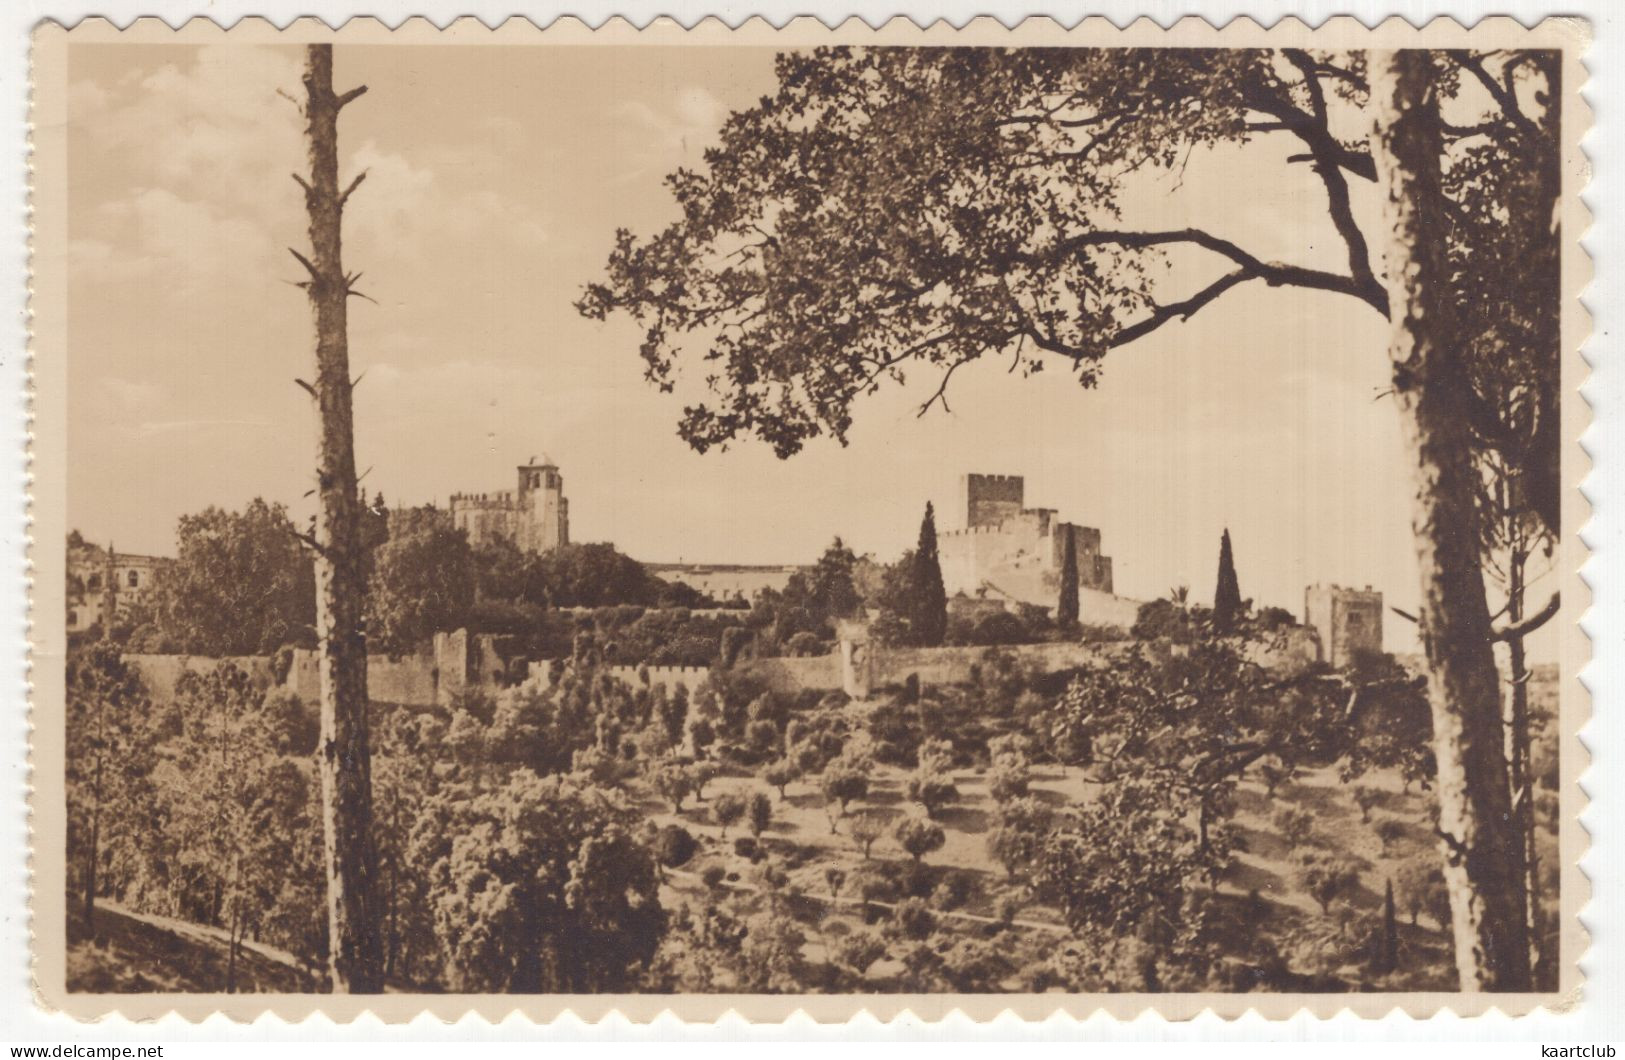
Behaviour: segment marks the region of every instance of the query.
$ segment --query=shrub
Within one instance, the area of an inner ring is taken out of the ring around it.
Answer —
[[[940,911],[952,911],[963,907],[978,896],[979,888],[975,876],[967,872],[953,871],[946,874],[936,886],[931,895],[932,905]]]
[[[727,872],[723,865],[712,864],[706,867],[701,874],[702,883],[710,890],[715,891],[719,889],[727,876]]]
[[[1006,895],[1000,898],[996,906],[996,915],[1001,925],[1008,930],[1013,926],[1023,907],[1019,899],[1011,895]]]
[[[851,934],[845,938],[835,947],[834,962],[840,967],[861,978],[870,966],[886,955],[887,950],[883,941],[873,933],[864,931]]]
[[[697,841],[686,829],[674,824],[668,824],[660,830],[656,842],[656,854],[659,861],[663,866],[674,868],[687,863],[696,853],[698,846]]]
[[[918,863],[925,854],[938,850],[945,844],[945,835],[942,828],[930,820],[916,817],[904,817],[899,821],[894,834],[900,846]]]
[[[1390,818],[1377,822],[1373,829],[1381,843],[1384,854],[1387,854],[1394,844],[1404,839],[1407,834],[1407,830],[1401,822]]]
[[[1014,755],[1000,755],[994,758],[988,784],[990,796],[998,803],[1002,804],[1028,795],[1030,787],[1030,770],[1025,757]]]
[[[1276,830],[1294,849],[1303,847],[1309,842],[1314,832],[1314,817],[1308,811],[1294,807],[1286,807],[1277,811],[1272,818]]]
[[[734,851],[736,855],[749,859],[755,860],[759,847],[757,840],[751,837],[737,837],[734,842]]]
[[[815,633],[805,630],[792,635],[785,644],[785,653],[790,656],[797,657],[810,657],[826,654],[828,650],[827,643]]]
[[[758,756],[772,753],[779,744],[780,734],[776,726],[769,720],[756,720],[748,723],[745,730],[745,741],[750,750]]]
[[[900,937],[923,942],[936,930],[937,922],[936,914],[919,898],[908,898],[898,904],[888,929]]]
[[[273,685],[266,691],[262,704],[262,710],[272,727],[273,744],[278,753],[299,757],[309,757],[315,754],[320,740],[320,719],[316,710],[305,705],[297,694],[290,689]]]

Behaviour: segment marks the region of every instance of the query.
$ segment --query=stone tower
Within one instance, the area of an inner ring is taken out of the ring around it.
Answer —
[[[1305,592],[1305,623],[1316,630],[1319,640],[1319,659],[1336,668],[1347,666],[1361,653],[1381,653],[1383,649],[1383,595],[1369,586],[1361,590],[1337,586],[1310,585]]]
[[[1018,475],[967,474],[960,479],[967,528],[996,527],[1007,520],[1020,515],[1024,508],[1024,478]]]
[[[522,551],[544,552],[569,543],[568,520],[568,502],[564,496],[562,479],[557,466],[545,454],[540,462],[534,460],[517,468],[518,488],[516,492],[517,508],[520,516],[517,531],[517,543]]]

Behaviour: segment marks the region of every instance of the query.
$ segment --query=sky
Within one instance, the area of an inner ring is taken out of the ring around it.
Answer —
[[[1417,580],[1398,416],[1386,390],[1386,322],[1351,297],[1251,284],[1107,357],[1099,387],[1086,391],[1059,370],[1023,379],[993,361],[957,373],[948,411],[916,417],[927,379],[859,401],[848,448],[822,439],[784,462],[759,442],[698,456],[675,433],[685,394],[661,394],[643,381],[635,323],[585,321],[571,304],[601,271],[618,226],[648,236],[675,215],[661,179],[678,166],[696,166],[724,117],[773,89],[772,51],[755,48],[382,47],[338,48],[335,87],[370,86],[341,118],[341,179],[368,170],[346,213],[344,260],[376,303],[351,301],[350,357],[356,375],[356,447],[365,488],[395,503],[445,502],[451,492],[513,488],[513,466],[546,452],[562,468],[575,541],[609,541],[643,561],[808,562],[835,536],[884,560],[911,546],[927,499],[945,530],[964,525],[954,503],[963,472],[1025,475],[1028,503],[1101,530],[1120,594],[1146,600],[1187,584],[1194,600],[1211,600],[1221,531],[1230,528],[1243,595],[1302,614],[1304,586],[1318,581],[1379,588],[1391,605],[1414,610]],[[302,195],[289,174],[304,166],[298,111],[299,49],[228,44],[181,47],[75,44],[70,51],[69,522],[89,538],[127,551],[172,554],[176,518],[211,505],[238,508],[257,495],[309,513],[317,425],[307,397],[294,383],[313,363],[310,314],[289,247],[306,247]],[[1125,225],[1202,226],[1262,256],[1339,269],[1339,248],[1317,179],[1281,137],[1192,156],[1183,174],[1150,174],[1127,192]],[[1413,629],[1390,614],[1385,634],[1391,650],[1414,650]],[[1354,189],[1369,232],[1378,206],[1371,187]],[[1193,291],[1212,264],[1192,262],[1181,278]]]

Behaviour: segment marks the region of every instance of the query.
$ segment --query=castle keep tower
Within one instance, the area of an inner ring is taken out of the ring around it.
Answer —
[[[1101,554],[1100,530],[1062,521],[1055,509],[1025,507],[1024,478],[1016,475],[966,474],[960,480],[960,500],[966,523],[963,530],[938,531],[938,548],[946,591],[1021,601],[1054,607],[1068,536],[1075,542],[1079,588],[1105,594],[1112,593],[1112,559]]]
[[[523,552],[542,553],[569,543],[568,502],[563,493],[562,477],[556,464],[544,456],[540,462],[535,459],[517,468],[517,490],[475,494],[454,494],[450,499],[450,508],[454,527],[465,531],[471,544],[478,548],[497,539],[509,540]]]
[[[1335,668],[1347,666],[1361,653],[1382,653],[1383,595],[1367,586],[1363,590],[1318,584],[1307,587],[1305,593],[1305,623],[1316,630],[1320,643],[1319,658]]]

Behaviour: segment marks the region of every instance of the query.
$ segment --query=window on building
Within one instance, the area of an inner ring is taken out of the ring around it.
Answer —
[[[130,570],[127,576],[127,583],[128,587],[133,588],[139,587],[139,573],[135,570]]]
[[[79,620],[77,610],[70,609],[67,616],[68,626],[73,627],[78,626]]]

